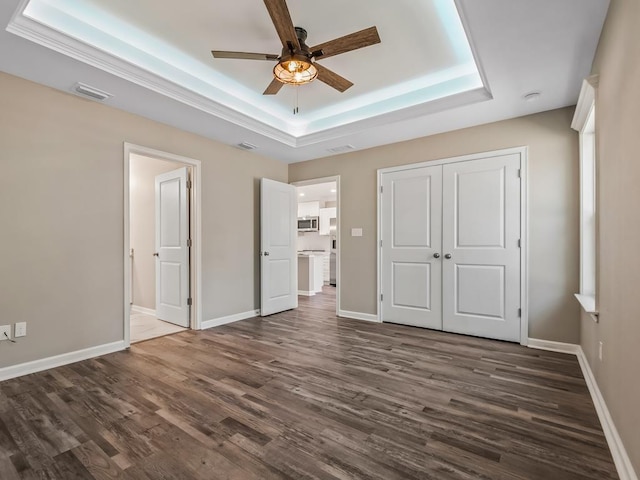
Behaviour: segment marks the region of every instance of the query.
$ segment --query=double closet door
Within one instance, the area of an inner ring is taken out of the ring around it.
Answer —
[[[383,321],[515,342],[520,341],[521,253],[520,242],[521,208],[520,153],[515,153],[441,165],[402,169],[381,174],[381,317]]]

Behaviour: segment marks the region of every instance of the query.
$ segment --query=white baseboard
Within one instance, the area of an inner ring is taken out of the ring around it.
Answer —
[[[242,320],[256,317],[260,315],[260,310],[253,310],[249,311],[227,316],[213,319],[201,322],[201,329],[206,329],[224,325],[238,321]]]
[[[314,291],[308,291],[298,290],[297,293],[298,295],[303,296],[313,296],[317,293]]]
[[[125,349],[125,342],[122,340],[111,343],[97,346],[28,362],[6,367],[0,368],[0,381],[6,380],[41,371],[108,354]]]
[[[353,319],[379,323],[377,315],[359,312],[355,312],[343,310],[338,310],[338,316],[341,317]]]
[[[528,338],[528,347],[531,348],[557,352],[577,355],[580,346],[576,344],[566,343],[532,338]]]
[[[532,348],[576,355],[579,363],[604,433],[616,467],[620,480],[639,480],[634,470],[625,448],[615,426],[603,397],[600,391],[590,366],[580,345],[530,338],[528,346]]]
[[[638,480],[638,477],[632,465],[629,457],[619,435],[601,392],[598,386],[590,366],[582,349],[579,345],[576,354],[595,407],[615,464],[620,480]]]
[[[148,308],[135,305],[131,305],[131,311],[136,313],[140,313],[153,316],[155,317],[156,315],[156,310],[150,309]]]

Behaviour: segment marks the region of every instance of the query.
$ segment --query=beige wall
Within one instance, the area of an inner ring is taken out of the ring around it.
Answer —
[[[287,165],[246,152],[90,101],[57,91],[5,74],[0,74],[0,144],[2,172],[0,179],[0,316],[3,324],[27,321],[29,334],[17,344],[0,343],[0,367],[6,366],[121,340],[123,336],[124,277],[123,208],[123,141],[202,160],[202,264],[203,320],[259,309],[258,218],[259,178],[264,176],[281,181],[287,181]]]
[[[156,291],[155,276],[156,258],[152,255],[155,251],[155,176],[174,170],[183,166],[177,163],[151,158],[132,153],[130,161],[130,245],[134,252],[132,264],[132,285],[133,305],[155,310],[156,306],[155,295]]]
[[[372,314],[377,313],[376,290],[376,170],[382,168],[518,146],[529,146],[530,226],[530,337],[565,342],[577,343],[579,338],[579,310],[573,295],[578,289],[578,151],[577,134],[570,129],[573,109],[567,108],[371,149],[289,165],[289,181],[296,181],[335,175],[341,175],[341,280],[341,309]],[[352,237],[348,234],[353,227],[363,227],[363,237]]]
[[[582,317],[581,343],[611,414],[636,471],[640,475],[640,324],[640,309],[638,304],[640,280],[640,158],[638,153],[640,121],[640,30],[637,24],[640,17],[640,2],[636,0],[612,0],[592,72],[600,75],[596,103],[596,130],[598,173],[597,187],[599,219],[598,254],[599,258],[598,293],[600,320],[597,325],[587,314]],[[603,361],[598,360],[598,343],[603,341]]]

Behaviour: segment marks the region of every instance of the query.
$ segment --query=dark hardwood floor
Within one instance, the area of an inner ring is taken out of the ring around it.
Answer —
[[[565,480],[618,478],[576,357],[528,349],[517,345],[399,326],[335,318],[333,289],[327,288],[325,294],[301,299],[299,309],[263,319],[252,319],[206,331],[189,331],[141,343],[121,352],[0,383],[0,479],[285,479],[560,479]]]

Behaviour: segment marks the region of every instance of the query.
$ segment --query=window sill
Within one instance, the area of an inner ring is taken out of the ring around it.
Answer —
[[[596,323],[598,322],[598,312],[596,309],[595,295],[591,295],[575,294],[575,296],[585,312],[585,313],[589,314]]]

